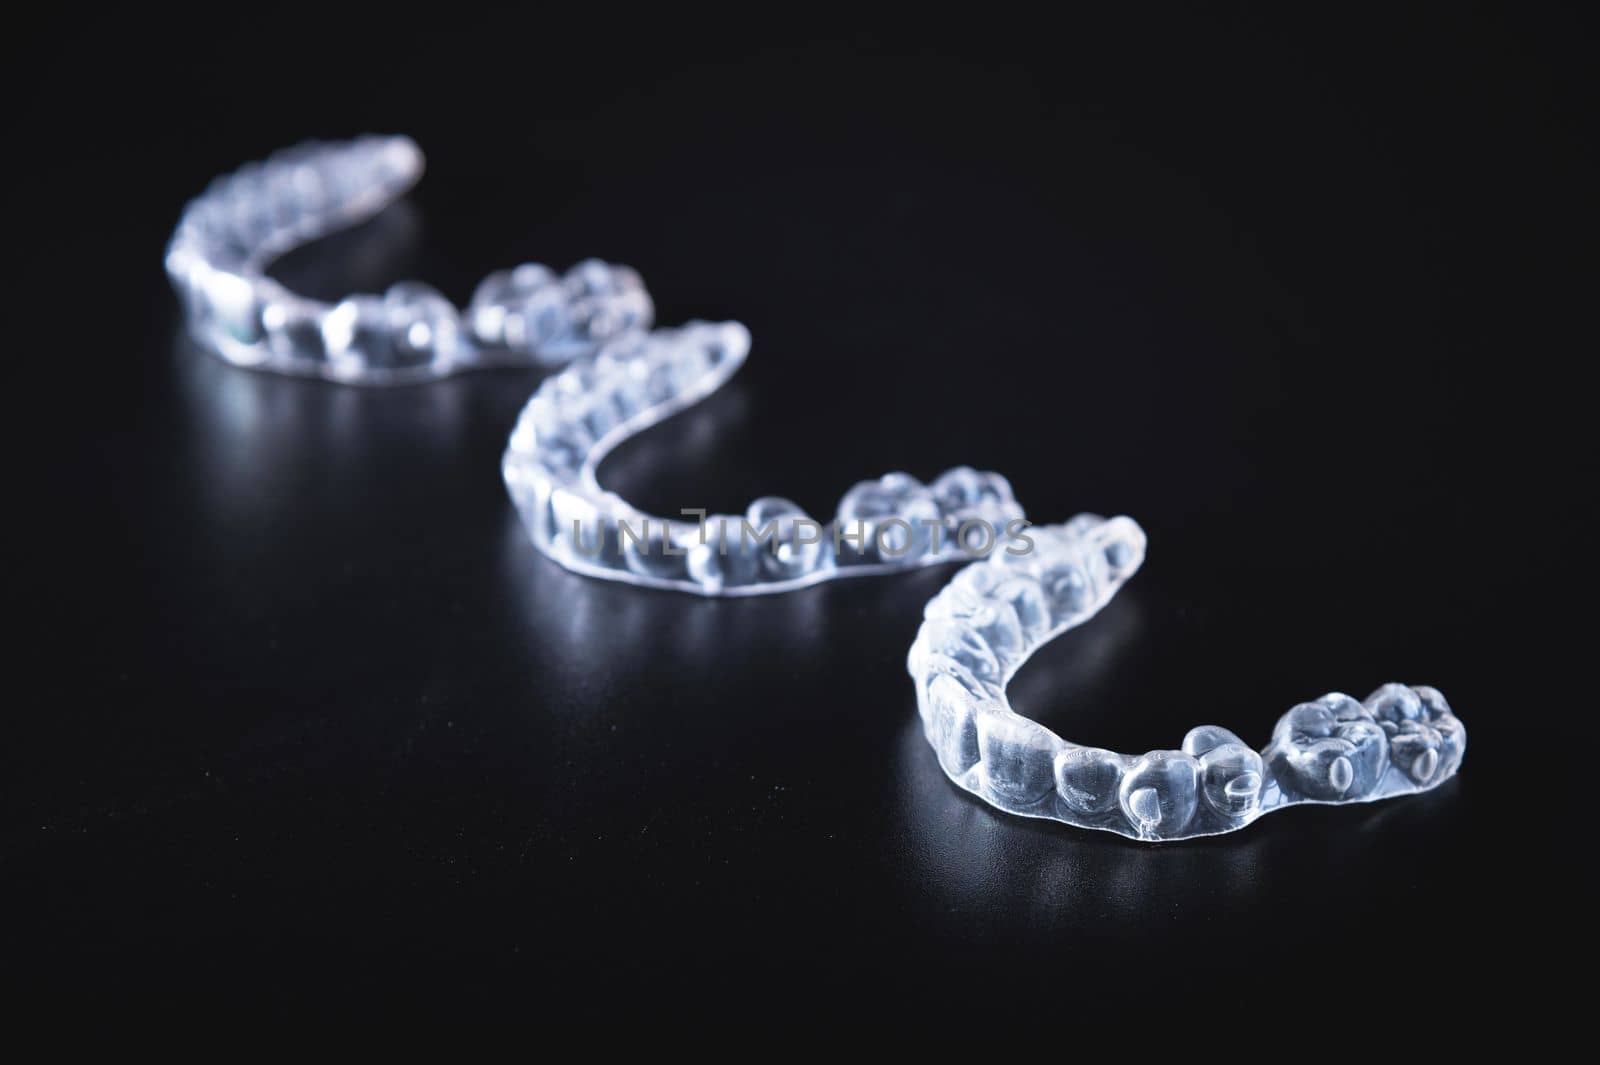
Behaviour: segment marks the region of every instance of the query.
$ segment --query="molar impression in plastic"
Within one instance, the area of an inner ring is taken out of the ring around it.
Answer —
[[[1439,691],[1387,683],[1362,702],[1337,692],[1291,708],[1278,722],[1268,745],[1259,753],[1223,727],[1207,725],[1190,730],[1178,749],[1129,755],[1073,744],[1012,710],[1004,692],[1008,682],[1032,652],[1101,609],[1144,560],[1146,535],[1130,518],[1081,515],[1062,525],[1029,528],[1035,547],[1029,554],[996,553],[963,569],[925,607],[925,619],[907,657],[925,733],[944,771],[956,784],[1006,811],[1150,841],[1185,839],[1237,830],[1269,811],[1297,804],[1363,802],[1432,789],[1458,771],[1465,750],[1466,732]]]

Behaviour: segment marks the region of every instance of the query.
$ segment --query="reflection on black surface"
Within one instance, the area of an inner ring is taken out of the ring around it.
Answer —
[[[220,536],[238,530],[240,523],[259,523],[265,527],[294,520],[312,506],[334,501],[342,492],[346,508],[387,505],[374,497],[403,481],[414,491],[419,479],[437,472],[450,480],[494,484],[497,480],[490,438],[504,438],[537,379],[526,371],[488,370],[469,383],[455,378],[425,386],[367,389],[235,368],[202,351],[180,332],[170,347],[190,432],[197,446],[186,458],[204,520],[215,522]]]
[[[398,461],[426,464],[463,459],[472,437],[486,425],[506,427],[538,378],[525,370],[490,370],[471,383],[451,379],[426,385],[374,388],[354,387],[232,367],[196,346],[179,328],[170,347],[191,432],[197,440],[208,516],[224,523],[271,519],[299,509],[296,496],[333,485],[355,496],[379,484]],[[331,302],[351,293],[377,292],[414,271],[421,236],[422,216],[411,202],[401,199],[364,224],[295,249],[272,265],[271,274],[296,292]]]
[[[1244,833],[1222,839],[1154,847],[1058,824],[1015,817],[997,811],[952,785],[939,768],[916,720],[910,720],[901,733],[899,770],[901,813],[910,828],[909,853],[926,889],[936,894],[940,906],[979,916],[990,910],[1018,915],[1025,923],[1039,928],[1104,924],[1131,927],[1167,919],[1179,907],[1212,905],[1223,895],[1231,906],[1252,906],[1268,888],[1260,865],[1268,844],[1258,834]]]
[[[1356,883],[1381,896],[1380,884],[1404,892],[1411,867],[1426,860],[1427,836],[1450,826],[1449,814],[1459,801],[1458,779],[1432,792],[1371,806],[1297,809],[1272,816],[1234,834],[1164,845],[1145,845],[1059,824],[1016,817],[997,811],[952,784],[939,769],[916,721],[908,721],[901,734],[899,771],[901,814],[910,828],[909,858],[921,875],[918,888],[934,895],[929,908],[966,914],[976,925],[954,925],[980,935],[985,914],[1009,914],[1038,929],[1080,926],[1113,933],[1187,922],[1202,925],[1219,916],[1263,905],[1274,892],[1283,891],[1337,905],[1339,892]],[[1306,901],[1308,921],[1329,918]]]
[[[910,828],[910,853],[946,906],[979,911],[991,906],[1006,907],[1037,926],[1102,922],[1140,924],[1168,912],[1199,884],[1247,906],[1262,887],[1257,868],[1263,845],[1258,838],[1239,836],[1220,846],[1207,841],[1157,848],[1049,822],[1019,818],[997,811],[954,786],[939,769],[913,710],[901,733],[898,755],[902,814]],[[1068,713],[1051,725],[1076,742],[1074,703],[1095,703],[1127,666],[1128,649],[1141,637],[1142,609],[1134,586],[1083,627],[1065,634],[1050,646],[1060,648],[1049,670],[1023,668],[1010,691],[1019,712],[1037,716],[1041,705],[1068,703]]]
[[[544,649],[577,666],[620,676],[646,676],[659,668],[712,683],[727,680],[730,670],[757,661],[786,660],[813,665],[826,661],[829,643],[827,598],[804,588],[800,593],[740,598],[709,599],[588,578],[566,571],[536,551],[513,514],[509,516],[503,545],[508,591],[519,610],[528,635]]]

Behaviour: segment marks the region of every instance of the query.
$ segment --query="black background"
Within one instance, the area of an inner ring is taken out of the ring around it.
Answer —
[[[527,987],[525,1003],[614,1016],[681,1005],[863,1013],[982,1031],[973,1003],[1125,1006],[1148,1017],[1324,990],[1435,1012],[1529,978],[1522,951],[1560,907],[1570,848],[1531,841],[1578,816],[1553,789],[1583,778],[1582,713],[1551,675],[1581,658],[1590,627],[1563,627],[1547,605],[1575,599],[1592,478],[1586,396],[1572,369],[1593,356],[1588,85],[1594,42],[1575,25],[1450,7],[1360,20],[1144,9],[1117,21],[1070,12],[1057,24],[980,11],[948,27],[794,22],[784,31],[644,22],[619,10],[582,24],[545,14],[389,13],[404,28],[281,11],[184,30],[143,14],[50,25],[10,41],[21,293],[12,359],[52,378],[12,397],[16,423],[39,422],[13,455],[35,543],[16,566],[27,604],[0,847],[17,972],[61,992],[183,990],[244,999],[389,990],[462,1000]],[[497,459],[535,376],[511,371],[370,392],[228,368],[180,339],[161,249],[183,203],[216,174],[299,140],[367,131],[411,133],[429,155],[429,176],[403,207],[282,263],[278,275],[322,297],[416,276],[461,302],[490,268],[600,256],[641,270],[665,323],[737,317],[754,332],[751,360],[724,392],[628,446],[606,465],[608,486],[657,513],[783,493],[824,517],[850,482],[899,468],[927,478],[959,462],[1005,471],[1035,521],[1088,510],[1134,515],[1151,536],[1146,568],[1098,620],[1038,654],[1013,685],[1013,701],[1073,740],[1131,750],[1174,746],[1192,724],[1222,722],[1258,745],[1292,703],[1396,680],[1443,688],[1471,733],[1462,775],[1434,794],[1367,807],[1293,810],[1221,839],[1155,848],[998,814],[947,784],[919,733],[903,656],[945,569],[720,603],[579,579],[533,552],[500,485]]]

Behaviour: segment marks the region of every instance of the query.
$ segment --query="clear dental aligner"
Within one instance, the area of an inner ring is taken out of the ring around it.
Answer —
[[[1095,615],[1138,568],[1145,556],[1146,535],[1133,520],[1084,514],[1063,525],[1028,529],[1036,549],[1021,555],[1000,551],[963,569],[925,607],[925,620],[907,657],[925,733],[943,769],[956,784],[1005,811],[1151,841],[1186,839],[1237,830],[1267,812],[1296,804],[1361,802],[1430,790],[1457,772],[1465,749],[1466,730],[1434,688],[1386,684],[1363,701],[1336,692],[1294,707],[1280,719],[1266,748],[1258,752],[1220,725],[1190,729],[1178,749],[1129,755],[1073,744],[1012,710],[1004,692],[1011,677],[1037,648]]]
[[[737,596],[782,592],[834,578],[904,570],[960,558],[1009,542],[1008,533],[1022,526],[1022,513],[1004,477],[958,466],[926,486],[904,472],[857,484],[842,499],[833,523],[811,521],[795,503],[774,496],[757,499],[743,515],[709,515],[685,521],[648,516],[599,486],[596,472],[605,455],[623,440],[715,391],[740,367],[749,351],[750,335],[741,324],[693,322],[681,328],[621,336],[544,381],[522,411],[503,460],[505,482],[535,545],[563,566],[586,575],[710,596]]]
[[[360,384],[390,384],[435,379],[468,369],[499,365],[559,365],[592,351],[606,339],[651,325],[654,307],[638,275],[630,269],[589,259],[559,277],[540,264],[527,264],[488,276],[463,313],[435,290],[418,282],[399,282],[381,296],[353,295],[334,304],[299,296],[263,273],[271,261],[297,246],[367,220],[404,195],[423,173],[423,154],[410,138],[367,136],[348,142],[303,144],[219,178],[186,207],[167,251],[166,268],[184,303],[190,331],[200,343],[236,365]]]

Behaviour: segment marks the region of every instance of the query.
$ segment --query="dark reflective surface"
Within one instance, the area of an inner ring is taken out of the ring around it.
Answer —
[[[193,67],[154,70],[147,100],[92,94],[106,122],[98,158],[135,185],[102,220],[40,244],[53,277],[92,254],[118,285],[60,362],[39,507],[50,527],[20,575],[46,639],[28,664],[48,689],[14,710],[31,734],[11,745],[1,873],[19,899],[30,972],[111,991],[144,979],[289,992],[378,985],[467,997],[541,978],[550,1004],[648,1011],[685,998],[780,1007],[798,992],[862,1012],[967,1001],[975,985],[1031,1003],[1151,1005],[1177,970],[1193,1003],[1363,982],[1396,968],[1484,988],[1485,958],[1524,941],[1529,871],[1563,859],[1522,842],[1544,793],[1523,748],[1539,666],[1512,645],[1542,614],[1527,595],[1563,580],[1589,487],[1560,463],[1578,451],[1546,353],[1561,347],[1527,302],[1558,303],[1573,285],[1554,259],[1510,255],[1494,170],[1457,159],[1458,142],[1489,143],[1550,178],[1549,197],[1517,207],[1535,220],[1562,187],[1561,92],[1479,69],[1475,55],[1505,39],[1559,64],[1560,46],[1496,24],[1386,29],[1382,46],[1298,28],[1180,22],[1036,48],[1015,38],[926,49],[898,36],[761,53],[703,44],[612,64],[607,93],[575,91],[581,56],[529,68],[505,45],[446,34],[474,78],[411,78],[404,69],[347,67],[315,87],[237,85],[226,106],[184,94]],[[1032,516],[1056,522],[1081,509],[1134,514],[1151,534],[1147,567],[1104,615],[1043,651],[1015,680],[1014,702],[1073,740],[1131,750],[1175,745],[1191,725],[1219,722],[1255,743],[1295,701],[1396,680],[1442,687],[1472,736],[1461,778],[1437,793],[1374,807],[1290,810],[1233,836],[1158,849],[998,814],[948,785],[920,737],[903,660],[925,603],[952,570],[845,582],[778,597],[722,603],[585,581],[529,548],[499,481],[498,456],[535,375],[503,371],[382,392],[235,371],[179,342],[160,249],[181,202],[216,172],[304,136],[370,129],[413,133],[432,161],[414,204],[282,265],[279,276],[326,296],[417,275],[461,301],[492,267],[597,255],[640,268],[665,321],[738,316],[756,336],[749,364],[724,393],[631,444],[606,465],[606,483],[645,507],[729,510],[776,491],[825,516],[852,481],[900,467],[926,477],[960,461],[1007,471]],[[89,65],[110,77],[131,60],[90,44]],[[83,169],[63,165],[58,192],[76,192]]]

